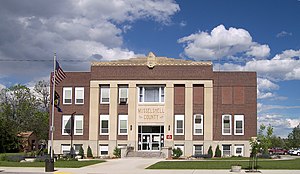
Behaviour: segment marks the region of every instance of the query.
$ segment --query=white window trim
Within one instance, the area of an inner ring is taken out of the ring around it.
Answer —
[[[110,102],[110,86],[108,85],[101,85],[100,88],[101,94],[100,98],[101,96],[100,100],[100,104],[109,104]],[[102,99],[103,93],[103,89],[108,89],[108,97],[109,101],[108,102],[102,101],[103,97]]]
[[[243,156],[244,156],[244,145],[235,145],[234,148],[234,155],[236,156],[240,156],[238,155]],[[241,154],[237,154],[236,151],[237,148],[242,148],[242,153]]]
[[[119,115],[118,118],[118,135],[128,135],[128,115]],[[125,133],[121,133],[120,130],[121,126],[120,128],[121,124],[120,123],[121,121],[122,120],[126,120],[127,121],[126,128],[127,132]]]
[[[74,115],[74,135],[83,135],[84,129],[83,130],[84,124],[84,119],[83,115]],[[76,121],[78,120],[82,120],[82,125],[81,130],[82,128],[82,133],[77,133],[76,131],[77,127],[76,126]]]
[[[72,87],[63,87],[63,104],[69,105],[67,104],[72,104]],[[71,97],[70,95],[71,102],[69,103],[65,103],[66,93],[67,90],[70,90],[71,92]]]
[[[193,147],[193,155],[195,155],[195,150],[196,152],[195,146],[202,146],[201,149],[202,147],[202,153],[203,155],[203,145],[201,144],[194,144]]]
[[[108,156],[109,154],[109,148],[108,144],[100,144],[99,147],[99,152],[100,156]],[[107,150],[107,154],[104,154],[104,155],[100,152],[102,151],[106,150],[105,151]]]
[[[84,120],[83,115],[74,115],[73,131],[73,135],[83,135],[84,129],[83,130],[84,124]],[[64,132],[65,128],[64,120],[69,120],[71,119],[71,115],[63,115],[62,118],[62,135],[67,135],[69,136],[70,134]],[[76,120],[82,120],[82,125],[81,130],[82,128],[82,133],[76,133]],[[71,128],[72,130],[72,126],[71,124]]]
[[[100,115],[100,135],[109,135],[109,126],[110,128],[109,123],[109,115]],[[108,133],[103,133],[102,130],[102,121],[104,120],[108,120]]]
[[[136,87],[138,88],[137,92],[138,90],[138,102],[142,104],[144,103],[151,104],[157,104],[157,103],[161,104],[165,103],[165,86],[163,85],[143,85]],[[159,101],[157,102],[147,102],[143,101],[145,100],[145,86],[146,88],[149,87],[155,87],[159,88]],[[164,88],[164,92],[163,97],[164,95],[164,101],[162,101],[162,88]],[[140,101],[140,95],[144,96],[142,97],[142,101]],[[140,88],[142,88],[142,94],[139,92],[141,92]]]
[[[71,149],[71,145],[69,144],[61,144],[61,154],[63,154],[63,151],[68,151],[70,154]]]
[[[203,135],[203,120],[204,122],[203,117],[203,115],[201,114],[195,114],[194,117],[194,121],[193,119],[194,125],[194,135]],[[196,125],[200,125],[198,124],[196,124],[196,116],[200,116],[201,120],[200,128],[202,131],[201,133],[196,133]]]
[[[228,114],[224,114],[223,116],[222,114],[222,135],[232,135],[232,116]],[[224,118],[227,116],[229,116],[230,130],[230,132],[229,133],[225,133],[224,130]]]
[[[84,104],[84,87],[75,87],[75,104]],[[82,103],[78,103],[77,100],[78,96],[76,95],[78,95],[78,91],[82,91],[82,96],[83,102]]]
[[[224,156],[224,152],[223,154],[224,150],[223,147],[226,146],[230,146],[230,151],[229,156],[232,156],[232,145],[228,144],[223,144],[222,147],[222,156]]]
[[[69,135],[67,132],[66,134],[64,130],[65,130],[66,123],[65,125],[64,123],[65,120],[70,120],[71,116],[72,115],[63,115],[62,118],[62,135]]]
[[[244,135],[244,115],[234,115],[234,135]],[[242,121],[242,133],[237,133],[236,130],[237,130],[236,127],[237,123],[236,125],[236,121]]]
[[[126,86],[120,86],[119,89],[119,103],[121,103],[120,100],[122,98],[121,95],[121,91],[122,89],[126,89],[127,90],[126,95],[126,100],[127,98],[126,105],[128,102],[128,87]]]
[[[175,115],[175,135],[184,135],[185,129],[184,115]],[[177,124],[177,120],[182,120],[183,122],[183,133],[177,133],[177,127],[178,129]]]

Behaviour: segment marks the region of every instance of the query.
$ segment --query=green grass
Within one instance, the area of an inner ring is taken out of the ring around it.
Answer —
[[[148,169],[230,169],[232,164],[239,164],[241,165],[243,169],[245,169],[249,168],[249,161],[241,161],[237,160],[235,161],[215,160],[211,160],[209,161],[162,161],[152,165],[147,168]],[[261,169],[276,169],[295,170],[299,170],[300,168],[300,158],[293,160],[259,160],[258,163],[258,168]]]
[[[54,167],[61,168],[78,168],[91,165],[101,163],[106,161],[103,160],[92,160],[88,161],[57,161],[54,163]],[[0,166],[7,167],[45,167],[45,162],[22,162],[24,163],[18,162],[0,161]]]

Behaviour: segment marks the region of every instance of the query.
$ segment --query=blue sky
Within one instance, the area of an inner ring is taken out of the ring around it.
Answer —
[[[61,65],[65,71],[88,71],[90,67],[90,61],[106,61],[147,55],[150,50],[158,56],[198,60],[213,60],[215,70],[238,71],[242,70],[251,71],[256,71],[258,75],[258,123],[271,124],[274,128],[276,135],[286,137],[293,127],[299,125],[300,95],[298,88],[300,84],[300,0],[285,0],[245,1],[235,0],[225,1],[203,0],[199,1],[147,0],[104,0],[100,1],[94,0],[81,1],[77,0],[56,0],[52,1],[30,0],[5,0],[0,2],[0,87],[8,87],[17,83],[32,85],[37,81],[43,79],[48,80],[52,65],[51,59],[56,51]]]

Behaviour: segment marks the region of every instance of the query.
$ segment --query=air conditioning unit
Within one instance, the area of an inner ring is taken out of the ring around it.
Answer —
[[[120,102],[119,100],[120,104],[126,104],[127,102],[127,98],[120,98]]]

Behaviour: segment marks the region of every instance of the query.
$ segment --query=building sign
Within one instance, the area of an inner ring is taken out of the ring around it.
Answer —
[[[168,135],[167,134],[166,139],[172,139],[172,135]]]
[[[139,106],[137,110],[138,120],[138,122],[157,122],[164,122],[164,117],[165,113],[164,110],[164,106]]]

